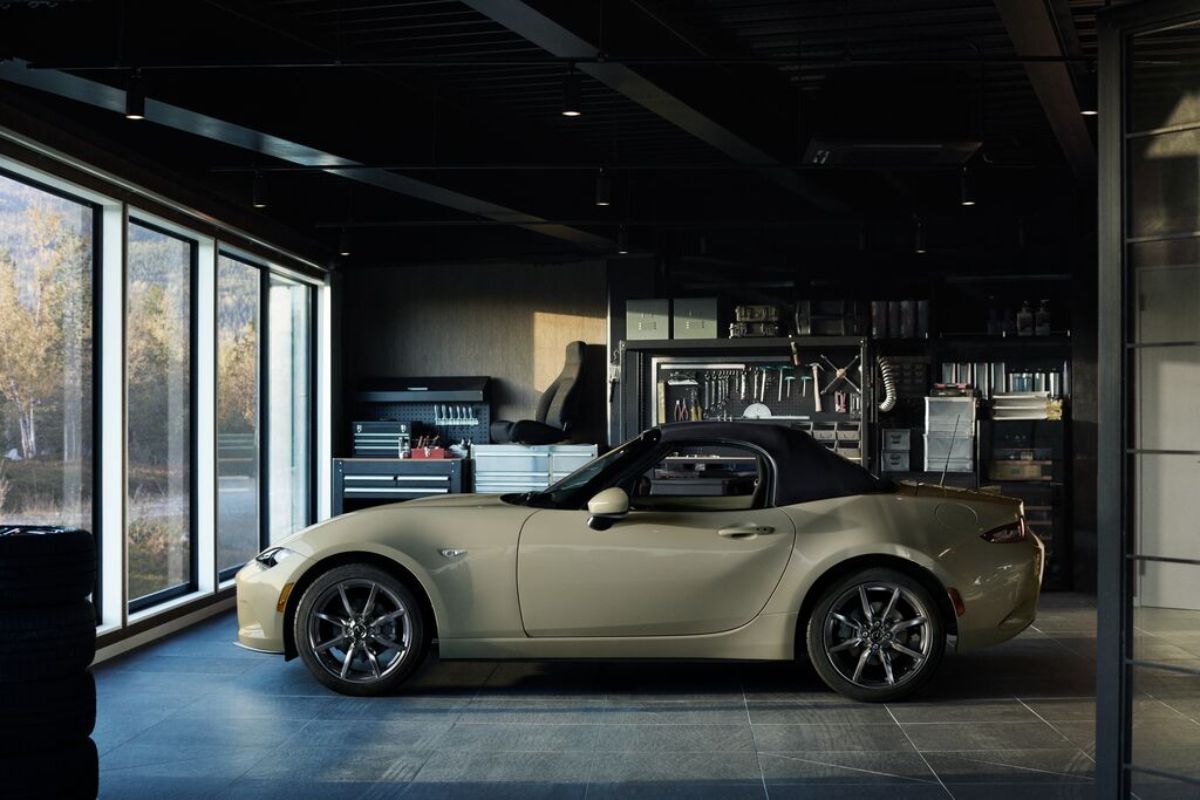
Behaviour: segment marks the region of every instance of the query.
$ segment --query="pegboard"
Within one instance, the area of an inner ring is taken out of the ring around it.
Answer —
[[[468,444],[490,444],[490,405],[486,403],[433,403],[402,402],[398,403],[372,403],[370,406],[373,418],[407,423],[411,426],[414,443],[419,436],[440,435],[443,445],[456,444],[465,439]],[[438,409],[448,407],[455,409],[469,409],[473,414],[477,424],[444,424]]]

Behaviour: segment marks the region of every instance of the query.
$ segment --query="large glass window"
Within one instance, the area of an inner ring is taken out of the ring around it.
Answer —
[[[94,529],[92,501],[93,430],[93,284],[95,208],[0,174],[0,524],[54,524]]]
[[[310,286],[273,274],[270,279],[268,318],[268,425],[269,515],[270,541],[276,541],[306,526],[312,522],[312,321],[312,290]]]
[[[192,450],[192,283],[196,244],[144,224],[131,222],[128,227],[126,307],[127,457],[128,595],[134,608],[173,590],[186,591],[195,579],[192,562],[195,551],[192,518],[193,455]]]
[[[1130,702],[1121,765],[1136,797],[1200,796],[1200,727],[1193,722],[1200,707],[1200,538],[1197,533],[1200,444],[1196,398],[1200,390],[1200,163],[1200,21],[1137,33],[1125,41],[1124,113],[1120,120],[1124,159],[1124,288],[1126,293],[1125,360],[1128,375],[1125,438],[1126,479],[1131,490],[1123,499],[1130,530],[1124,536],[1121,568],[1130,579],[1129,618],[1121,667]],[[1112,744],[1118,738],[1101,726],[1099,744]],[[1100,702],[1116,702],[1116,697],[1106,697],[1103,684]]]
[[[259,369],[261,272],[256,266],[221,255],[217,270],[217,543],[218,567],[225,579],[260,550],[259,479]]]

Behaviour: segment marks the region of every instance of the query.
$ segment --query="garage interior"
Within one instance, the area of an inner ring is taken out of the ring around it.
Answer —
[[[348,0],[8,1],[0,15],[0,526],[58,525],[92,531],[96,549],[96,743],[100,797],[868,797],[1193,798],[1200,795],[1200,547],[1194,490],[1200,475],[1200,13],[1191,2],[1072,0]],[[991,491],[1018,498],[1046,550],[1038,620],[1010,643],[946,658],[935,680],[910,702],[859,704],[831,692],[807,663],[442,662],[435,651],[398,695],[373,699],[338,696],[311,680],[302,663],[238,649],[233,577],[242,565],[293,532],[342,513],[434,494],[536,491],[654,425],[718,419],[791,426],[881,478]]]

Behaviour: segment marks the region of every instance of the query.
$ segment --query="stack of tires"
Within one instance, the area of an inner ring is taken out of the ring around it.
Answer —
[[[96,717],[96,688],[89,666],[95,655],[96,612],[90,599],[96,580],[95,544],[90,533],[76,529],[22,526],[0,526],[0,796],[7,798],[96,798],[98,783],[98,755],[91,737]]]

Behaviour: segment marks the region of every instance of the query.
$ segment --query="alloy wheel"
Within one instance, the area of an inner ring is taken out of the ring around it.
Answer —
[[[915,678],[930,658],[932,644],[930,613],[922,600],[906,587],[886,582],[869,582],[848,587],[833,602],[823,624],[823,647],[830,662],[842,678],[859,687],[870,689],[888,689],[901,686]]]
[[[412,626],[409,620],[409,611],[399,596],[385,585],[371,579],[347,579],[328,586],[317,599],[307,622],[308,644],[317,661],[328,674],[343,681],[366,684],[382,680],[396,671],[410,654],[412,641]]]

